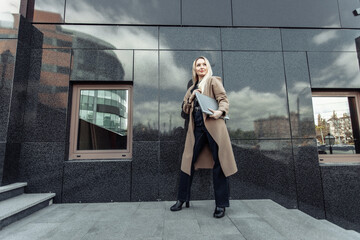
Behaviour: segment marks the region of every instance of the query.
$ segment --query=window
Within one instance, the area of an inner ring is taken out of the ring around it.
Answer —
[[[359,139],[360,135],[359,128],[359,106],[360,94],[357,92],[313,92],[313,98],[312,96],[313,105],[315,126],[317,145],[320,162],[328,163],[335,162],[360,162],[360,150]]]
[[[131,110],[132,86],[128,85],[73,85],[72,112],[70,134],[70,144],[69,159],[98,159],[131,158],[132,143],[131,138],[132,134],[131,119]]]

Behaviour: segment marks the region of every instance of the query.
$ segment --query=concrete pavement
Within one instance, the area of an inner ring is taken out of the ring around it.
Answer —
[[[54,204],[4,228],[0,233],[0,240],[43,240],[47,239],[56,240],[96,240],[141,239],[155,240],[170,239],[183,239],[210,240],[215,239],[260,240],[359,240],[360,236],[357,232],[345,230],[327,221],[315,219],[296,209],[289,210],[270,200],[231,200],[231,207],[226,209],[226,216],[220,220],[212,217],[214,206],[214,200],[192,201],[189,207],[177,212],[172,212],[168,209],[175,202],[143,202],[76,204]]]

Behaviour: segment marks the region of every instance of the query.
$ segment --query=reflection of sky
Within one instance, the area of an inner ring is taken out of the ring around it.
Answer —
[[[323,119],[327,120],[331,118],[333,114],[333,111],[335,111],[337,115],[337,117],[342,117],[344,113],[346,113],[350,116],[349,110],[349,106],[347,97],[313,97],[312,100],[313,101],[314,115],[315,124],[318,124],[318,114],[320,114]]]
[[[39,10],[53,13],[57,13],[61,15],[63,19],[64,16],[65,0],[35,0],[35,10]]]
[[[297,112],[298,111],[297,106],[299,103],[299,112],[301,120],[307,119],[311,119],[313,112],[311,99],[312,99],[311,91],[309,82],[299,82],[294,82],[293,86],[289,86],[291,84],[288,84],[288,96],[289,107],[291,112]]]
[[[329,30],[307,29],[281,29],[283,46],[285,51],[356,51],[355,40],[360,35],[360,31],[358,30],[343,29],[339,30]]]
[[[147,24],[151,23],[155,24],[165,22],[169,24],[180,24],[180,2],[177,0],[134,0],[130,1],[126,0],[104,0],[100,1],[96,0],[66,0],[66,22],[109,23],[125,23],[138,24],[143,23]]]
[[[230,121],[227,121],[228,128],[233,130],[240,129],[244,131],[250,131],[254,129],[254,120],[263,118],[267,118],[270,116],[283,116],[286,111],[286,103],[284,99],[280,97],[275,93],[267,92],[259,92],[254,90],[249,87],[246,87],[238,91],[234,91],[228,92],[228,97],[230,104],[229,117],[230,115]]]
[[[15,20],[13,14],[8,12],[0,12],[0,29],[5,28],[10,29],[14,28],[14,24]]]
[[[0,13],[3,12],[8,12],[18,14],[20,9],[20,1],[22,0],[1,0],[0,3]]]
[[[333,53],[325,52],[308,52],[310,70],[313,87],[358,87],[360,83],[359,64],[356,52],[337,52]]]
[[[254,121],[258,119],[265,119],[271,116],[281,116],[288,117],[286,98],[286,89],[284,72],[282,54],[279,52],[224,52],[224,68],[225,84],[230,104],[228,127],[233,130],[240,129],[246,131],[250,131],[254,129]]]
[[[109,43],[118,49],[158,49],[157,28],[155,27],[131,27],[123,26],[119,27],[115,26],[98,26],[66,25],[62,25],[63,30],[70,30],[84,33],[94,37],[99,38]]]

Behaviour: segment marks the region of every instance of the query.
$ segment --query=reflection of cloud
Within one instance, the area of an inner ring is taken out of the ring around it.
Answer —
[[[14,28],[14,20],[15,22],[13,14],[4,12],[2,14],[0,11],[0,29],[5,28],[10,29]]]
[[[18,14],[19,13],[20,5],[20,0],[2,0],[0,3],[0,12],[7,12],[14,13]]]
[[[181,110],[180,105],[181,107],[181,102],[177,101],[170,101],[165,103],[161,103],[160,108],[161,108],[160,125],[162,131],[168,131],[170,127],[170,119],[171,121],[171,130],[174,128],[179,127],[183,127],[184,125],[184,119],[181,118]],[[164,125],[165,122],[165,129],[163,129]]]
[[[254,129],[254,120],[262,118],[266,118],[270,116],[284,116],[284,113],[286,113],[286,103],[285,99],[273,93],[264,93],[253,91],[250,87],[246,87],[237,92],[232,92],[228,93],[228,97],[230,104],[230,110],[229,115],[231,120],[227,122],[227,126],[231,129],[236,129],[240,128],[241,130],[248,131]]]
[[[327,30],[329,31],[322,31],[318,34],[313,37],[313,42],[318,45],[320,45],[329,42],[334,39],[338,38],[338,36],[337,31],[331,30]]]
[[[90,26],[66,25],[62,27],[65,30],[80,31],[94,37],[105,36],[104,40],[112,45],[117,49],[150,49],[148,50],[135,50],[135,83],[141,87],[153,87],[158,84],[153,81],[158,78],[158,36],[153,34],[153,27],[118,27],[96,26]],[[171,90],[178,89],[182,91],[191,77],[191,71],[185,69],[177,64],[173,52],[168,52],[165,54],[161,54],[161,62],[162,60],[161,71],[167,76],[173,76],[163,81],[161,88],[165,90]],[[124,51],[115,51],[121,61],[121,55]],[[191,63],[189,63],[189,70],[191,66]],[[150,51],[153,49],[157,51]],[[165,40],[163,44],[166,44]]]
[[[165,90],[169,90],[174,91],[175,89],[177,90],[184,91],[190,78],[191,78],[191,74],[190,71],[186,71],[185,69],[181,67],[176,65],[174,57],[172,54],[171,54],[164,56],[161,61],[168,63],[166,65],[162,65],[162,70],[160,71],[164,71],[167,72],[166,76],[172,76],[172,77],[163,81],[162,82],[161,88]]]
[[[152,35],[147,29],[153,30],[153,27],[129,27],[123,26],[119,27],[109,26],[90,26],[68,25],[62,25],[63,29],[68,29],[74,31],[79,31],[87,34],[97,38],[100,36],[103,36],[102,40],[104,40],[112,45],[116,48],[125,49],[156,49],[156,51],[158,47],[158,43],[157,36]]]
[[[305,120],[311,118],[313,114],[313,112],[311,100],[312,98],[311,91],[309,83],[305,82],[296,82],[292,87],[288,89],[288,99],[290,111],[298,113],[298,103],[299,105],[299,110],[300,118]]]
[[[303,82],[299,81],[295,83],[294,84],[289,91],[290,91],[294,94],[298,93],[302,93],[301,94],[309,89],[309,87],[310,87],[308,82]]]
[[[146,126],[150,125],[151,127],[155,127],[152,125],[156,124],[156,128],[157,128],[158,114],[158,103],[157,101],[154,101],[150,102],[144,102],[141,104],[134,104],[133,109],[133,118],[137,121],[133,123],[135,124],[134,125],[141,123]]]
[[[139,24],[140,22],[134,18],[130,17],[125,11],[120,8],[114,7],[116,8],[111,8],[106,5],[96,4],[92,5],[85,1],[81,0],[75,1],[67,1],[67,7],[66,9],[68,16],[71,16],[71,19],[67,22],[71,21],[72,22],[83,22],[84,19],[87,19],[87,22],[91,21],[97,23],[121,22],[124,22],[134,24]]]
[[[322,68],[317,72],[312,72],[312,79],[316,82],[320,83],[321,82],[326,82],[326,86],[322,87],[335,87],[341,85],[338,81],[343,82],[343,85],[349,87],[356,86],[360,83],[359,64],[357,58],[356,53],[342,52],[337,55],[331,63],[326,65],[326,67]],[[331,54],[325,54],[321,57],[325,58],[334,56]]]
[[[339,53],[338,52],[338,56],[331,62],[317,72],[313,72],[312,79],[317,82],[326,82],[326,86],[321,87],[335,87],[341,85],[338,80],[345,80],[347,87],[352,86],[357,86],[360,81],[359,68],[357,59],[354,57],[354,53],[348,53],[354,51],[354,42],[348,43],[342,43],[340,50],[345,52]],[[339,31],[333,30],[328,30],[326,31],[322,31],[318,34],[313,37],[312,40],[315,44],[320,45],[325,44],[338,43],[335,41],[340,41],[339,38],[340,38]],[[325,61],[326,59],[334,55],[322,55]],[[320,62],[322,61],[318,60]],[[350,80],[350,82],[347,81]]]
[[[344,113],[350,115],[348,99],[347,97],[313,97],[314,117],[316,124],[318,124],[317,118],[319,113],[320,115],[321,113],[321,118],[327,120],[331,118],[333,114],[333,110],[334,111],[336,112],[338,117],[342,117]]]
[[[64,0],[62,1],[44,0],[36,0],[35,3],[35,8],[36,10],[40,10],[48,12],[57,13],[61,15],[63,17],[64,12],[64,8],[65,4],[64,5]],[[20,0],[16,0],[18,1]]]

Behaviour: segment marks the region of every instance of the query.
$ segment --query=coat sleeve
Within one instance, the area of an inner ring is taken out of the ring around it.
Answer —
[[[190,112],[190,108],[191,110],[192,103],[189,103],[189,99],[191,95],[191,88],[189,88],[186,93],[184,97],[182,106],[183,110],[186,114],[189,114]]]
[[[224,115],[227,115],[229,110],[229,102],[227,97],[226,92],[224,88],[222,83],[221,78],[215,78],[212,82],[212,87],[215,99],[216,99],[219,105],[218,111],[219,110],[224,112]]]

